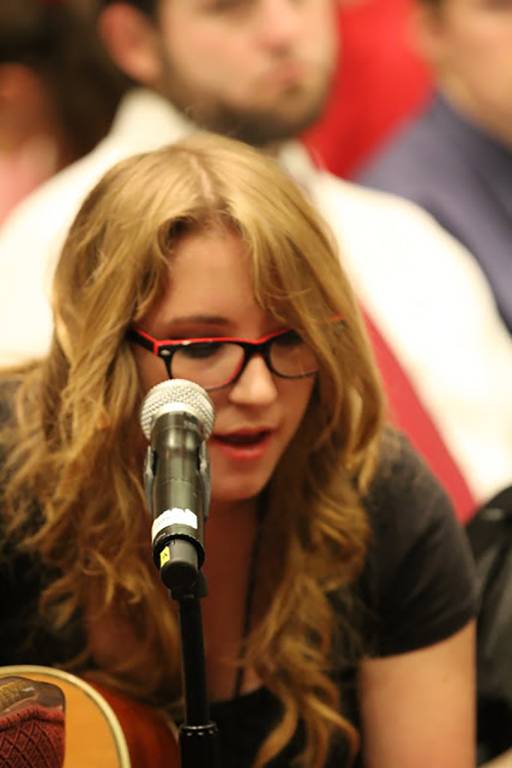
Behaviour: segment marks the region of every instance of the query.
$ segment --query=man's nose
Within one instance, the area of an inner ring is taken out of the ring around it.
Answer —
[[[249,361],[243,371],[240,377],[231,388],[230,398],[233,402],[241,404],[266,405],[271,403],[277,398],[277,389],[273,374],[269,369],[263,357],[259,354],[255,354]]]
[[[274,48],[283,48],[289,45],[295,38],[299,30],[303,3],[298,0],[259,0],[257,16],[259,38],[268,46]]]

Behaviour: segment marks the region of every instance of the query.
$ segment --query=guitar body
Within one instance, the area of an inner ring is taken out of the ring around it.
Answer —
[[[57,669],[37,666],[24,665],[0,667],[0,682],[6,678],[34,681],[55,687],[63,693],[65,714],[64,721],[65,735],[64,768],[179,768],[179,755],[176,735],[159,713],[151,708],[122,695],[97,685],[91,685],[78,677]],[[25,703],[21,700],[13,707],[19,710]],[[44,696],[40,702],[44,706]]]

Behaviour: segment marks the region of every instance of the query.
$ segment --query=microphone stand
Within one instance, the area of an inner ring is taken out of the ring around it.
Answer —
[[[169,586],[170,596],[179,603],[182,663],[182,673],[185,701],[185,719],[179,730],[179,744],[181,760],[181,768],[220,768],[220,759],[217,724],[210,720],[207,692],[201,607],[200,599],[207,595],[206,579],[199,569],[196,580],[186,585]]]
[[[220,768],[220,755],[217,725],[209,719],[201,607],[200,600],[207,595],[206,580],[201,570],[204,559],[203,533],[210,500],[209,457],[194,413],[168,410],[162,413],[154,423],[144,469],[144,484],[149,509],[158,511],[152,527],[153,559],[160,573],[161,580],[179,606],[183,690],[185,703],[185,718],[179,729],[179,745],[181,768]]]

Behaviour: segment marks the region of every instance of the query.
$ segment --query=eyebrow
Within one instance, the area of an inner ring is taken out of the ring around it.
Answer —
[[[191,325],[196,324],[200,324],[222,326],[226,326],[230,325],[230,321],[226,318],[220,315],[202,314],[198,314],[176,317],[169,319],[168,324],[170,326]]]

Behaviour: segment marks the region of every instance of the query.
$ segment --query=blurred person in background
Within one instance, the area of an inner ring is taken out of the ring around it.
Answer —
[[[411,39],[410,30],[411,8],[415,0],[347,0],[339,3],[337,18],[338,30],[342,43],[342,58],[335,72],[331,90],[324,113],[302,136],[307,146],[332,174],[351,179],[366,160],[396,129],[401,122],[420,108],[431,89],[432,73]]]
[[[373,187],[398,194],[422,206],[471,251],[488,279],[499,311],[508,329],[512,332],[512,11],[512,3],[507,0],[417,0],[415,18],[419,46],[436,75],[437,91],[421,112],[405,125],[369,163],[359,176],[359,180]]]
[[[373,187],[399,194],[423,207],[472,251],[491,286],[496,304],[508,328],[512,332],[512,5],[509,0],[416,0],[414,18],[418,46],[435,74],[437,90],[423,107],[368,164],[358,179]],[[477,638],[478,764],[491,768],[509,768],[512,764],[512,547],[512,484],[485,505],[469,523],[468,534],[477,563],[480,601]]]
[[[302,145],[294,139],[322,115],[338,59],[336,16],[339,6],[332,0],[197,0],[132,0],[132,2],[101,2],[97,28],[116,65],[134,84],[122,101],[109,135],[86,157],[60,173],[24,202],[4,225],[0,238],[0,326],[7,330],[1,338],[0,357],[5,362],[45,354],[53,329],[48,297],[53,270],[69,226],[84,197],[108,168],[124,157],[173,142],[201,128],[232,136],[271,153],[307,192],[334,229],[346,267],[363,306],[382,367],[393,419],[407,434],[449,492],[460,518],[470,516],[476,500],[484,500],[510,481],[512,473],[512,404],[508,383],[512,378],[512,342],[497,316],[485,281],[471,256],[422,211],[410,203],[345,182],[317,169]]]
[[[82,1],[54,2],[39,0],[18,0],[0,4],[0,222],[14,205],[41,182],[90,151],[108,131],[126,84],[125,79],[112,63],[103,50],[90,19],[92,8]]]

